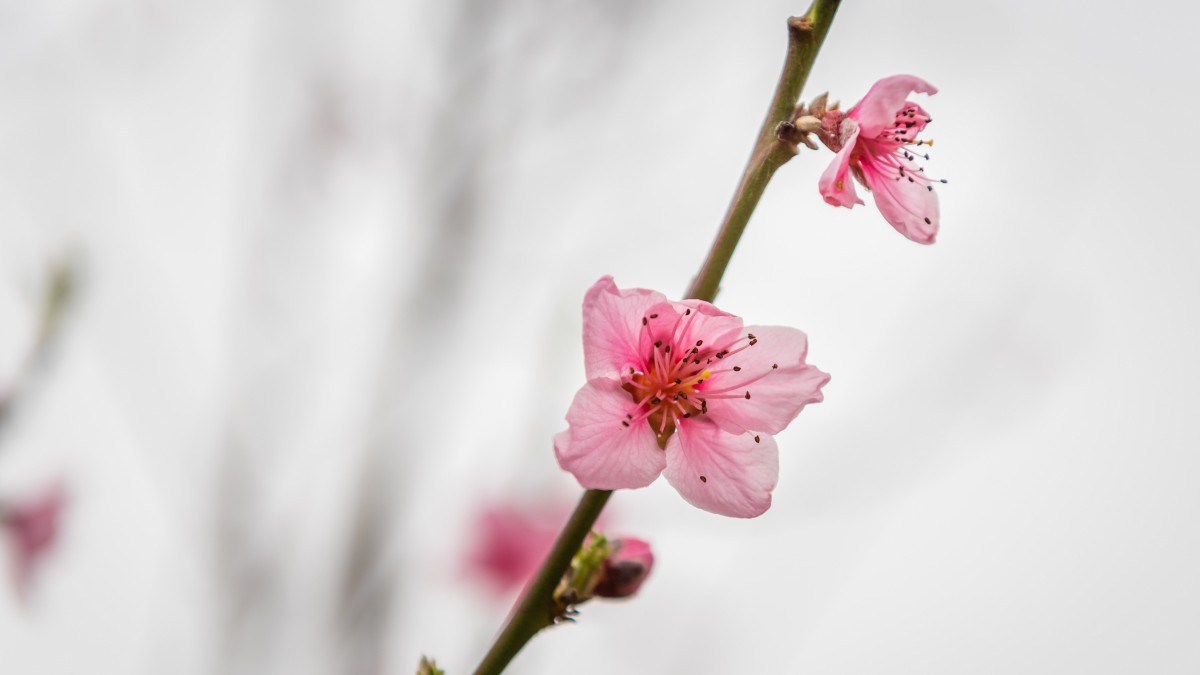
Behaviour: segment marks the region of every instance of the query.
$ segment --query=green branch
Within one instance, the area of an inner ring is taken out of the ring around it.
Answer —
[[[829,28],[841,0],[815,0],[805,16],[788,19],[789,47],[781,76],[753,152],[708,256],[685,297],[712,301],[735,248],[768,183],[776,170],[797,153],[795,144],[777,137],[779,125],[789,123],[820,47]],[[495,675],[500,673],[535,634],[556,621],[560,609],[554,600],[554,591],[612,493],[604,490],[587,490],[547,556],[524,591],[509,619],[474,675]]]
[[[553,624],[557,617],[558,609],[554,600],[554,591],[612,493],[606,490],[587,490],[576,507],[541,566],[523,593],[509,620],[476,671],[474,675],[491,675],[501,673],[529,639],[542,629]]]
[[[768,183],[776,170],[796,154],[795,144],[776,137],[780,126],[790,121],[820,48],[824,41],[841,0],[815,0],[804,17],[793,17],[788,20],[789,42],[786,59],[773,97],[749,161],[704,264],[687,291],[686,297],[712,302],[718,293],[720,282],[736,247]]]

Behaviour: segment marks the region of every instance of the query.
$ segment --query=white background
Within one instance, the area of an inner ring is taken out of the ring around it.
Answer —
[[[579,488],[555,466],[549,441],[582,377],[578,302],[599,275],[677,295],[699,265],[742,167],[783,58],[786,17],[806,9],[797,3],[455,2],[0,1],[0,382],[7,382],[32,336],[36,296],[49,260],[78,261],[83,288],[57,350],[0,440],[0,496],[15,498],[61,476],[72,492],[62,540],[27,604],[0,589],[0,672],[9,674],[408,673],[426,652],[452,673],[470,673],[508,608],[462,571],[474,513],[484,502],[575,498]],[[923,104],[933,114],[931,175],[944,177],[940,241],[924,248],[898,236],[871,205],[849,211],[824,205],[815,184],[832,153],[803,153],[773,181],[726,276],[719,305],[756,323],[798,326],[811,336],[810,360],[833,375],[824,403],[808,408],[780,438],[781,475],[772,510],[754,521],[729,520],[688,507],[665,482],[612,499],[613,526],[653,541],[658,566],[636,601],[585,606],[581,623],[539,636],[514,663],[512,673],[1200,673],[1200,354],[1196,114],[1200,101],[1193,4],[924,2],[846,2],[813,71],[806,99],[826,89],[849,106],[880,76],[912,72],[941,88]]]

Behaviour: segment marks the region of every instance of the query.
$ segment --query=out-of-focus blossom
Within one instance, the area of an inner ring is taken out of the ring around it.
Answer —
[[[911,240],[923,244],[933,244],[939,225],[939,205],[932,179],[914,162],[919,157],[929,157],[915,148],[933,143],[916,139],[931,119],[923,107],[906,99],[912,93],[936,94],[936,88],[919,78],[909,75],[898,75],[882,79],[874,84],[861,101],[847,112],[832,110],[824,112],[818,136],[836,155],[818,183],[820,192],[828,204],[850,208],[864,202],[857,196],[851,174],[871,192],[882,215],[896,230]]]
[[[618,289],[610,277],[601,278],[587,293],[583,305],[583,339],[587,383],[578,391],[566,416],[569,428],[555,436],[555,452],[561,467],[573,474],[583,487],[598,489],[637,488],[647,486],[662,473],[691,505],[726,516],[754,517],[768,509],[778,474],[777,448],[772,435],[786,428],[807,403],[822,401],[821,389],[830,376],[805,362],[807,347],[806,334],[790,327],[744,326],[741,319],[701,300],[669,301],[659,292],[643,289]]]
[[[59,538],[62,513],[66,504],[66,491],[61,483],[56,483],[27,501],[15,501],[0,505],[0,526],[3,530],[13,561],[13,582],[19,595],[23,597],[30,591],[41,566],[54,549]]]
[[[473,529],[472,545],[467,557],[467,570],[470,575],[491,585],[499,592],[507,592],[524,584],[533,574],[552,545],[569,512],[565,505],[548,506],[541,510],[524,510],[512,505],[497,505],[486,508],[481,512]]]

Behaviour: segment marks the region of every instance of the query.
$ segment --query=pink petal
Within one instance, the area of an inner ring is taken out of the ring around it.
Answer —
[[[642,319],[649,307],[666,300],[665,296],[658,292],[645,289],[618,289],[609,275],[598,280],[587,292],[583,305],[583,338],[586,375],[589,380],[598,377],[614,377],[628,367],[639,365],[638,342],[642,327]]]
[[[708,302],[696,300],[686,300],[675,304],[678,312],[685,315],[673,340],[681,349],[690,349],[696,346],[696,341],[703,340],[706,345],[712,346],[730,342],[738,338],[743,331],[743,322],[740,317],[723,311]]]
[[[895,75],[877,81],[860,102],[849,111],[848,115],[859,123],[864,138],[875,138],[885,129],[893,125],[897,114],[904,106],[908,95],[914,92],[932,95],[937,93],[937,89],[922,79],[909,75]]]
[[[829,375],[806,363],[807,341],[804,333],[794,328],[770,326],[752,326],[745,330],[756,337],[758,343],[723,359],[722,368],[739,367],[740,371],[728,371],[716,374],[704,384],[703,393],[721,391],[730,398],[708,398],[708,417],[727,432],[759,431],[774,434],[785,429],[807,404],[823,400],[821,389],[830,379]],[[750,399],[743,398],[743,392],[750,392]]]
[[[932,244],[937,234],[940,216],[937,193],[929,189],[929,180],[909,180],[907,176],[920,176],[918,167],[906,160],[900,159],[905,168],[906,175],[897,180],[894,167],[880,164],[870,153],[864,153],[861,162],[864,177],[874,197],[877,207],[886,220],[898,231],[912,241],[923,244]]]
[[[776,485],[778,474],[778,450],[772,436],[761,434],[757,437],[750,433],[735,435],[724,432],[717,425],[705,420],[697,420],[680,428],[667,444],[665,477],[686,501],[702,509],[725,516],[748,518],[760,515],[771,505],[771,491]]]
[[[67,502],[66,490],[62,482],[55,482],[48,488],[28,501],[8,505],[0,511],[0,528],[7,536],[12,547],[14,559],[13,575],[18,594],[24,596],[30,591],[37,572],[56,546],[60,535],[62,515]]]
[[[658,446],[654,432],[645,420],[629,423],[628,415],[636,415],[636,404],[616,379],[598,378],[590,381],[578,391],[566,416],[570,428],[554,437],[555,452],[560,466],[574,475],[583,487],[591,489],[644,488],[654,481],[666,465],[664,453]]]
[[[523,511],[510,504],[498,504],[484,510],[477,517],[472,540],[473,548],[467,555],[467,572],[478,579],[489,582],[499,591],[506,591],[525,583],[536,570],[541,560],[550,549],[558,533],[559,528],[569,513],[569,509],[559,508],[557,504],[539,511]]]
[[[642,357],[635,366],[639,370],[645,371],[644,357],[654,351],[653,344],[657,341],[662,341],[668,344],[675,344],[672,337],[680,325],[683,318],[684,308],[677,303],[664,300],[645,309],[642,315],[645,319],[640,328],[640,336],[638,344],[638,354]]]
[[[849,174],[849,167],[852,154],[855,148],[860,131],[856,125],[844,143],[842,148],[836,155],[819,180],[819,189],[826,202],[834,206],[843,206],[851,209],[855,204],[865,204],[857,195],[854,183]],[[846,119],[843,124],[854,124],[853,120]]]

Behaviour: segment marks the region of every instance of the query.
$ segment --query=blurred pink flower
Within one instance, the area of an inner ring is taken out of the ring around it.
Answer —
[[[612,539],[612,551],[604,562],[599,583],[595,586],[594,593],[597,597],[613,598],[624,598],[634,595],[648,577],[653,566],[654,558],[649,542],[631,537]]]
[[[8,541],[13,558],[14,583],[19,595],[24,596],[29,592],[41,565],[54,548],[59,536],[61,515],[66,503],[66,493],[62,483],[56,483],[28,501],[8,503],[0,507],[0,524]]]
[[[923,244],[933,244],[939,225],[939,206],[932,180],[914,163],[919,153],[910,150],[911,146],[932,145],[932,141],[919,141],[916,137],[932,119],[917,103],[905,100],[910,93],[936,94],[936,88],[923,80],[910,75],[898,75],[878,80],[860,102],[847,112],[832,110],[826,112],[818,135],[827,146],[837,154],[819,181],[819,190],[827,203],[850,208],[864,202],[858,197],[850,173],[870,190],[882,215],[898,231],[911,240]]]
[[[643,289],[618,290],[611,277],[603,277],[587,292],[583,306],[584,357],[588,382],[578,391],[566,416],[569,428],[555,436],[555,452],[561,467],[573,474],[583,487],[598,489],[646,487],[662,473],[689,503],[717,514],[751,518],[768,510],[778,473],[777,448],[771,435],[783,430],[807,403],[822,401],[821,388],[830,377],[806,362],[806,335],[797,329],[768,326],[743,327],[742,320],[703,301],[670,302],[659,292]]]
[[[533,574],[552,545],[569,512],[567,508],[555,506],[539,511],[525,511],[511,505],[498,505],[485,509],[479,514],[472,539],[473,548],[467,554],[467,570],[469,574],[490,584],[499,592],[507,592],[524,584]]]

